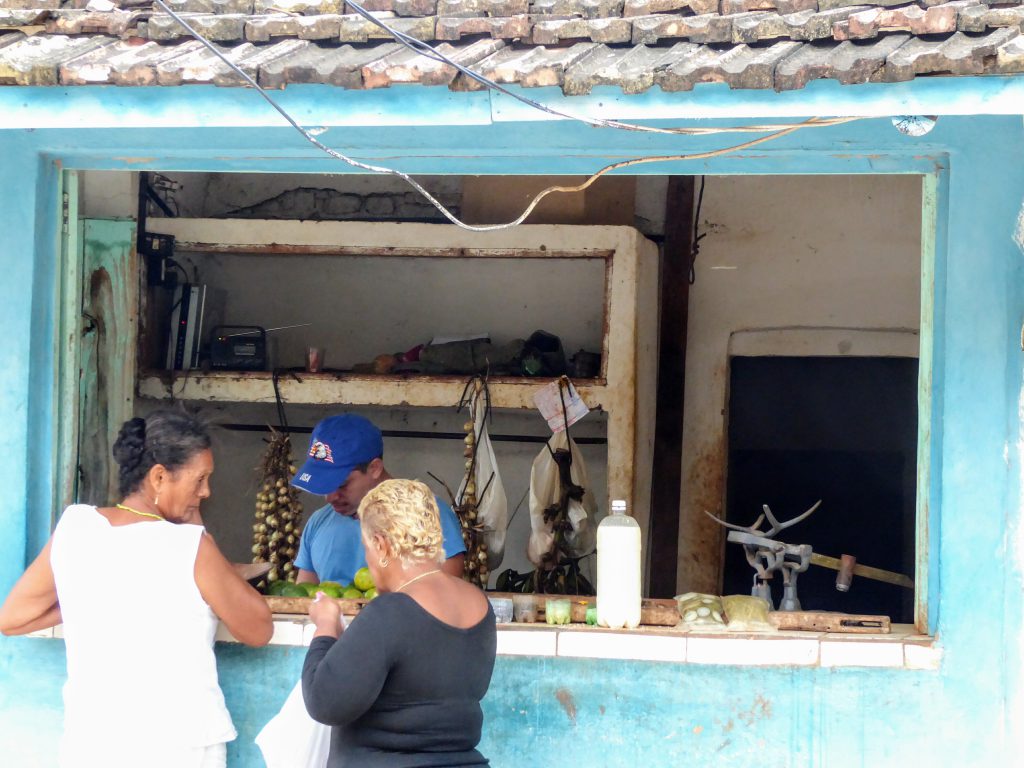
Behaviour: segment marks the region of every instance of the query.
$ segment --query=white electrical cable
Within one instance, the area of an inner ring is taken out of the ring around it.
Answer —
[[[676,155],[643,157],[611,164],[600,169],[581,184],[573,186],[551,186],[538,193],[519,216],[507,223],[490,225],[474,225],[463,222],[411,176],[396,169],[364,163],[334,150],[321,142],[308,130],[304,128],[260,86],[256,80],[229,59],[206,38],[194,29],[162,0],[152,0],[191,35],[254,89],[297,131],[310,143],[328,155],[353,167],[379,174],[397,176],[405,181],[423,196],[451,223],[467,231],[482,232],[510,229],[522,224],[543,198],[552,193],[570,193],[583,191],[602,176],[612,171],[638,164],[706,159],[734,152],[776,139],[805,128],[830,126],[861,119],[848,117],[832,118],[813,117],[798,124],[715,128],[656,128],[617,121],[579,117],[558,111],[520,95],[455,62],[429,45],[393,29],[353,2],[347,2],[357,12],[392,35],[397,41],[423,55],[448,64],[485,86],[503,93],[543,112],[593,126],[681,135],[704,135],[712,133],[755,132],[773,131],[767,135],[733,146],[711,151]]]

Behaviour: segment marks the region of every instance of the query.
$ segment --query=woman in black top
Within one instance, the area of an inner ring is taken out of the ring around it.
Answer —
[[[380,596],[367,604],[342,635],[339,604],[319,593],[309,613],[317,628],[304,664],[302,680],[304,702],[313,719],[333,727],[328,768],[451,766],[480,766],[489,764],[476,748],[481,735],[482,715],[480,702],[487,690],[494,665],[496,638],[494,615],[482,590],[442,572],[440,564],[444,558],[439,514],[432,491],[420,481],[387,480],[366,494],[358,509],[367,560]]]

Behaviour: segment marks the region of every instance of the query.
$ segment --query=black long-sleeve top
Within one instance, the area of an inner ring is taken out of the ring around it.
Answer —
[[[488,688],[493,669],[496,649],[495,619],[491,608],[477,625],[463,630],[440,621],[407,595],[390,592],[368,603],[339,639],[321,637],[313,639],[305,660],[302,681],[304,702],[313,720],[333,726],[328,768],[355,768],[489,765],[476,748],[481,736],[482,714],[480,703]]]

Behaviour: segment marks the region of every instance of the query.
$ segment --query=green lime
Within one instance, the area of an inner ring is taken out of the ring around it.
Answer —
[[[360,599],[364,597],[361,591],[353,587],[348,587],[342,594],[342,598],[347,599]]]
[[[322,582],[317,589],[329,597],[334,598],[341,598],[343,594],[343,591],[340,586],[331,582]],[[315,592],[310,596],[315,596]]]
[[[272,581],[267,588],[266,593],[267,595],[278,596],[282,595],[282,590],[290,583],[281,579],[277,581]]]
[[[337,589],[342,591],[347,587],[342,585],[337,582],[331,581],[323,581],[319,583],[321,587],[328,587]]]
[[[314,597],[320,589],[320,584],[308,583],[299,584],[305,591],[307,596]]]
[[[355,573],[352,586],[361,591],[369,590],[375,586],[368,567],[362,567]]]
[[[364,592],[364,597],[371,600],[378,595],[376,588],[370,588]]]
[[[281,596],[288,597],[308,597],[309,595],[306,589],[301,585],[290,583],[286,583],[280,592]]]

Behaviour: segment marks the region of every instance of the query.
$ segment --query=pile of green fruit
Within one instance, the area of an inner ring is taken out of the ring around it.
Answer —
[[[342,585],[336,582],[325,581],[318,584],[308,583],[300,584],[285,580],[270,581],[266,591],[268,595],[288,597],[315,597],[318,592],[322,592],[329,597],[340,599],[373,599],[378,594],[368,569],[364,567],[357,571],[351,584],[347,585]]]

